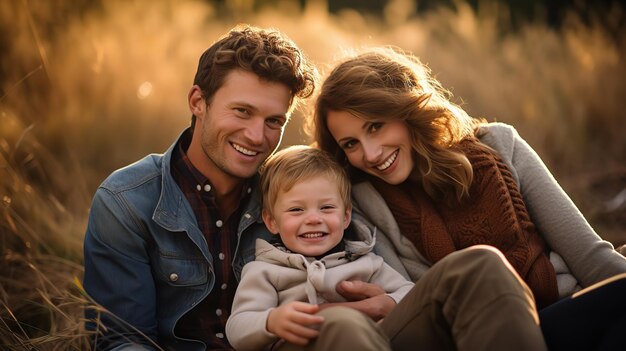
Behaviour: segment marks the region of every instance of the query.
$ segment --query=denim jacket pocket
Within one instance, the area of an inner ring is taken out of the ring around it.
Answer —
[[[161,252],[155,266],[156,275],[159,280],[171,286],[193,286],[207,283],[209,270],[208,271],[206,261],[203,257],[191,258],[175,257],[171,255],[166,255]]]

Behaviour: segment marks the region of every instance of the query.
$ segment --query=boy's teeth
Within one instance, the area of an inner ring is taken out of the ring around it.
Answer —
[[[397,152],[394,152],[386,161],[386,162],[381,165],[376,167],[378,170],[382,171],[388,168],[395,160],[397,156]]]
[[[246,155],[253,156],[257,155],[258,153],[247,149],[242,147],[242,146],[236,144],[232,144],[235,149],[240,152]]]
[[[303,237],[306,238],[315,238],[323,236],[323,233],[306,233],[308,234],[303,234]]]

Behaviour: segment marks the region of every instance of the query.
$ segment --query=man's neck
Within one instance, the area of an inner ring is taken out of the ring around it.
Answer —
[[[246,181],[239,178],[235,178],[224,173],[219,170],[211,169],[207,170],[199,169],[211,184],[215,198],[215,202],[222,217],[227,218],[234,212],[239,205],[242,189]]]

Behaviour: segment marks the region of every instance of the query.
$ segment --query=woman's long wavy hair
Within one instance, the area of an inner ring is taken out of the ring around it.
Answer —
[[[472,167],[466,156],[457,148],[461,141],[473,137],[482,120],[474,119],[458,106],[449,100],[450,95],[431,74],[430,70],[415,57],[396,48],[383,47],[368,50],[339,63],[331,72],[324,82],[317,98],[314,113],[308,118],[306,129],[320,148],[333,154],[340,163],[346,167],[353,181],[357,181],[364,174],[349,165],[346,155],[329,132],[327,121],[329,111],[345,111],[365,120],[383,122],[391,120],[405,121],[409,129],[417,167],[424,190],[431,198],[451,204],[459,202],[468,195],[473,176]]]

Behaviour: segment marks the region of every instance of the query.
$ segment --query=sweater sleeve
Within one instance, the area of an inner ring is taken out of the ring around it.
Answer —
[[[231,313],[226,326],[226,334],[229,341],[236,350],[260,350],[277,340],[277,336],[266,330],[266,322],[270,311],[278,305],[278,295],[268,274],[268,270],[263,268],[269,264],[262,262],[254,261],[245,265],[242,272],[241,280],[238,286],[233,303]]]
[[[612,244],[602,239],[593,229],[569,197],[563,190],[537,154],[526,141],[522,139],[513,127],[497,124],[492,136],[499,139],[496,143],[507,144],[511,146],[495,147],[502,154],[503,158],[510,158],[510,164],[518,178],[520,189],[530,215],[539,232],[544,238],[551,249],[561,256],[576,278],[582,286],[586,287],[614,275],[626,272],[626,259],[614,250]]]

